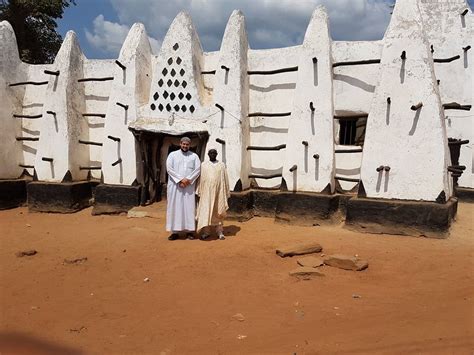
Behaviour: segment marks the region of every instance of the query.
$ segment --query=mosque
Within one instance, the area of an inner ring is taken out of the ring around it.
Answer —
[[[235,10],[228,21],[219,52],[204,52],[190,17],[187,13],[179,13],[169,28],[158,54],[153,54],[144,25],[133,24],[117,59],[101,60],[85,58],[74,32],[68,32],[53,64],[31,65],[20,61],[14,32],[8,22],[0,23],[0,208],[10,208],[27,203],[30,210],[46,212],[74,212],[92,204],[94,214],[119,212],[161,199],[166,185],[165,161],[168,153],[178,148],[180,137],[187,135],[192,139],[191,148],[204,160],[208,149],[215,148],[227,166],[232,193],[230,204],[232,216],[243,219],[258,215],[274,216],[279,221],[316,224],[343,219],[347,226],[367,231],[446,237],[456,212],[458,198],[472,199],[474,188],[472,137],[473,117],[472,113],[474,60],[471,46],[474,32],[472,11],[465,0],[397,0],[384,39],[373,41],[334,41],[330,38],[328,16],[324,7],[315,8],[301,45],[283,48],[256,50],[249,48],[244,15]]]

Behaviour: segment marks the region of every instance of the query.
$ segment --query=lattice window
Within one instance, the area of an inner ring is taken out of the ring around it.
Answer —
[[[161,72],[162,76],[157,82],[159,90],[153,94],[152,99],[154,100],[150,104],[151,111],[158,109],[161,113],[165,110],[169,112],[173,111],[178,112],[177,111],[194,113],[195,109],[195,106],[191,104],[192,96],[190,93],[185,90],[188,84],[186,80],[183,80],[186,74],[186,70],[180,66],[184,61],[178,56],[171,56],[166,60],[165,65]],[[172,50],[177,51],[179,48],[179,44],[175,43]],[[182,101],[186,99],[186,103]]]

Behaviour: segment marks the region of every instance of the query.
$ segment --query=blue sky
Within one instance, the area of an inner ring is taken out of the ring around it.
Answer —
[[[301,43],[313,9],[319,4],[325,5],[329,13],[332,38],[336,40],[372,40],[382,38],[390,18],[392,0],[76,0],[77,5],[67,8],[62,19],[58,21],[59,32],[64,36],[69,29],[77,33],[83,51],[88,58],[113,58],[117,56],[124,39],[130,27],[136,22],[144,23],[153,48],[156,53],[169,26],[176,15],[183,10],[189,12],[197,29],[204,50],[211,51],[219,48],[227,20],[233,9],[240,9],[245,14],[248,35],[251,48],[270,48],[296,45]],[[474,0],[469,0],[469,5],[473,7]]]

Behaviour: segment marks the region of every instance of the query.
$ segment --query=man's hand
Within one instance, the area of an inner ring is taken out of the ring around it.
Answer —
[[[179,182],[179,186],[182,188],[184,188],[190,185],[191,183],[192,182],[188,179],[184,178]]]

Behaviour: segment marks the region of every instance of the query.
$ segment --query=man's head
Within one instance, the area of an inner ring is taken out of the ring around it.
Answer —
[[[182,137],[180,141],[180,147],[183,152],[187,152],[189,150],[191,141],[190,138],[186,137]]]
[[[208,155],[210,159],[211,162],[216,161],[216,158],[218,154],[216,149],[211,149],[208,151]]]

